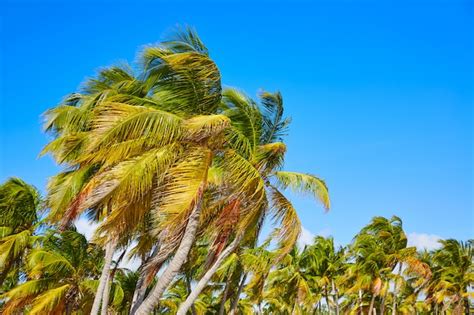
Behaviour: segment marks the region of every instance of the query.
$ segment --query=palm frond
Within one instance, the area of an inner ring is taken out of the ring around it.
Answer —
[[[324,181],[313,175],[294,172],[282,171],[278,171],[273,174],[277,181],[277,185],[278,185],[284,189],[289,188],[296,192],[303,193],[309,193],[313,197],[319,200],[327,210],[330,208],[330,201],[329,196],[328,189]]]

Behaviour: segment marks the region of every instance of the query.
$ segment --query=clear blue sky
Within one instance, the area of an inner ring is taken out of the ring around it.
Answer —
[[[313,233],[328,231],[341,243],[348,242],[355,233],[375,215],[403,217],[406,232],[464,239],[474,236],[473,181],[473,146],[474,50],[473,1],[449,1],[335,1],[261,3],[203,2],[196,4],[147,1],[139,4],[103,2],[97,5],[92,2],[2,2],[0,9],[1,21],[1,70],[0,83],[1,124],[0,181],[12,176],[19,176],[43,189],[47,178],[58,171],[49,157],[38,159],[38,153],[47,140],[41,129],[41,113],[58,103],[64,95],[75,90],[85,77],[93,75],[98,68],[122,60],[134,61],[137,51],[142,45],[158,41],[175,24],[189,24],[196,28],[220,67],[225,85],[241,87],[253,97],[260,88],[282,91],[287,112],[293,119],[288,140],[287,169],[314,173],[325,179],[329,186],[334,208],[327,214],[311,200],[294,198],[305,228]]]

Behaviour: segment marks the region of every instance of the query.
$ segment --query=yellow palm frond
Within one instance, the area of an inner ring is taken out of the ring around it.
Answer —
[[[33,315],[36,314],[40,315],[43,314],[61,314],[65,307],[65,297],[70,287],[69,283],[46,291],[34,299],[31,305],[31,309],[28,313]]]
[[[273,174],[277,181],[278,185],[285,189],[290,187],[293,191],[303,193],[307,193],[311,195],[320,201],[326,209],[330,209],[330,200],[329,196],[328,189],[324,181],[313,175],[301,173],[284,171],[278,171]]]
[[[76,270],[71,264],[68,259],[56,252],[52,251],[48,251],[40,249],[34,249],[28,257],[29,272],[30,276],[34,277],[39,276],[43,274],[53,274],[57,273],[64,274],[72,273]]]
[[[184,227],[187,218],[192,209],[193,205],[203,192],[207,178],[208,169],[212,159],[212,155],[210,150],[202,147],[191,147],[188,154],[180,161],[170,168],[165,176],[163,188],[156,192],[154,204],[152,205],[155,217],[158,223],[158,230],[163,230],[170,231],[170,236],[173,235]]]
[[[93,128],[91,132],[91,136],[92,140],[89,146],[89,151],[93,151],[125,141],[136,139],[143,137],[149,138],[154,143],[155,147],[166,145],[183,136],[182,123],[182,119],[168,112],[152,108],[140,106],[133,106],[126,104],[114,102],[105,102],[95,110],[96,115],[93,122]]]
[[[31,241],[31,230],[24,230],[24,231],[6,236],[0,239],[0,272],[6,266],[8,261],[16,259],[19,255],[23,254],[26,248],[30,245]]]
[[[275,221],[278,222],[280,227],[277,232],[280,256],[288,254],[293,248],[296,243],[301,232],[301,223],[297,213],[291,202],[280,192],[276,188],[272,187],[270,188],[271,208]]]

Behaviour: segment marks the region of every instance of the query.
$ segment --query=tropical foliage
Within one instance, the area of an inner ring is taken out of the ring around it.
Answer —
[[[262,91],[256,101],[237,89],[222,86],[219,69],[194,30],[188,28],[179,30],[168,40],[144,48],[134,66],[122,65],[105,68],[84,83],[80,90],[67,96],[62,103],[45,113],[45,130],[52,138],[41,154],[51,154],[63,170],[50,179],[44,199],[35,188],[14,177],[0,186],[0,299],[2,314],[162,314],[240,314],[385,313],[468,312],[470,292],[473,281],[472,242],[442,241],[440,250],[421,253],[409,246],[399,218],[374,218],[346,247],[338,247],[332,238],[317,237],[311,245],[297,246],[301,225],[296,209],[285,194],[288,190],[309,195],[328,210],[330,206],[328,188],[323,180],[313,175],[283,170],[286,147],[284,141],[291,120],[285,116],[282,94]],[[75,230],[74,223],[80,217],[99,225],[90,241]],[[118,267],[125,256],[140,263],[136,271]],[[261,233],[264,225],[272,226],[270,233]]]

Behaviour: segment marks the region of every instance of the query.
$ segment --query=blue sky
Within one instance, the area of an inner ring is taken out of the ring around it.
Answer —
[[[406,231],[415,239],[432,241],[436,237],[466,239],[474,236],[473,173],[474,25],[472,1],[388,1],[242,2],[202,2],[198,4],[162,2],[111,3],[36,1],[1,2],[0,93],[1,119],[0,181],[12,176],[18,176],[44,190],[47,177],[58,171],[50,157],[38,158],[38,153],[47,140],[41,129],[41,113],[58,103],[64,95],[75,90],[87,76],[92,76],[98,68],[123,60],[133,61],[140,46],[159,41],[176,24],[194,25],[220,67],[225,85],[240,87],[254,97],[259,89],[280,90],[284,97],[287,114],[293,118],[289,136],[286,169],[313,173],[325,179],[330,189],[333,207],[327,215],[322,208],[309,199],[292,196],[302,219],[306,234],[332,234],[340,244],[349,242],[353,235],[375,215],[399,215],[403,220]]]

